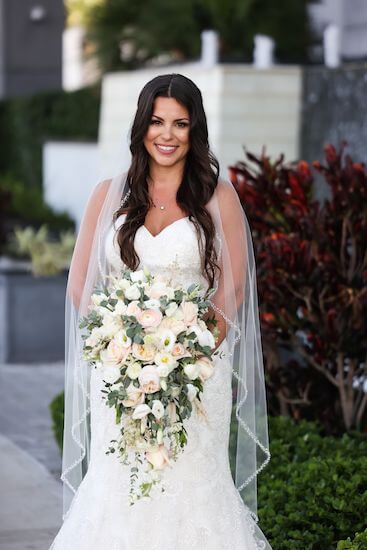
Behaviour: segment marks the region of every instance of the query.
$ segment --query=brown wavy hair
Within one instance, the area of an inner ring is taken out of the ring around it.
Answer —
[[[186,157],[182,180],[176,194],[176,202],[189,216],[196,229],[202,263],[202,273],[212,288],[217,270],[217,254],[214,246],[215,228],[211,217],[205,206],[212,196],[218,183],[219,167],[218,161],[209,148],[207,122],[200,90],[190,79],[180,74],[169,74],[155,77],[146,84],[139,95],[137,109],[131,129],[130,149],[132,156],[131,164],[127,174],[127,189],[130,193],[126,201],[113,216],[115,220],[122,214],[128,214],[118,233],[117,239],[120,249],[120,255],[123,262],[129,269],[136,270],[140,261],[134,247],[135,234],[139,227],[144,224],[146,215],[151,205],[148,189],[149,163],[149,155],[145,148],[143,141],[150,125],[153,112],[154,102],[157,97],[171,97],[187,108],[190,117],[189,138],[189,150]],[[200,227],[203,231],[205,239],[203,243]]]

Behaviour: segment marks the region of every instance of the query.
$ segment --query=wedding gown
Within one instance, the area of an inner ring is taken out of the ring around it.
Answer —
[[[231,379],[232,375],[228,360],[216,358],[214,374],[205,384],[202,399],[207,416],[207,423],[195,411],[185,423],[188,435],[188,443],[172,467],[164,470],[165,493],[158,492],[149,500],[142,500],[133,505],[128,505],[130,467],[121,464],[116,454],[105,455],[110,441],[119,433],[114,420],[114,412],[102,399],[103,380],[108,376],[108,367],[91,370],[91,447],[89,468],[76,494],[63,524],[50,550],[221,550],[271,550],[270,545],[243,502],[234,484],[230,471],[228,447],[232,401]],[[186,284],[197,282],[208,285],[200,272],[200,256],[195,227],[188,216],[173,223],[154,237],[144,225],[137,230],[134,245],[141,262],[140,267],[146,265],[153,274],[160,273],[170,275],[178,282]],[[113,269],[119,271],[122,267],[114,231],[123,222],[124,214],[110,230],[106,240],[106,256]],[[218,349],[227,351],[225,339]]]

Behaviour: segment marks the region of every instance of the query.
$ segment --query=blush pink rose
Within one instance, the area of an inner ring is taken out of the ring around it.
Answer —
[[[141,309],[138,305],[139,302],[136,300],[132,300],[128,305],[126,309],[126,315],[133,316],[137,317],[142,310]]]
[[[138,322],[145,328],[157,327],[160,323],[163,317],[161,311],[156,309],[147,309],[145,310],[141,310],[139,314],[137,316]]]
[[[205,356],[202,356],[196,360],[196,364],[199,365],[200,369],[199,374],[199,378],[203,381],[207,380],[208,379],[213,375],[214,371],[214,367],[213,363],[210,359]]]
[[[149,451],[145,454],[147,459],[152,465],[155,470],[161,470],[168,465],[170,465],[170,463],[168,451],[164,444],[160,444],[156,450]]]

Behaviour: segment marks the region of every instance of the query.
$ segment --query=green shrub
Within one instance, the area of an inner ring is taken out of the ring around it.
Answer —
[[[348,539],[339,541],[337,546],[337,550],[367,550],[367,529],[362,533],[356,533],[355,537],[352,541],[348,536]]]
[[[52,421],[52,428],[57,442],[60,449],[62,451],[63,441],[64,413],[64,392],[57,394],[50,404],[49,407],[51,413]]]
[[[5,214],[9,221],[12,225],[20,223],[26,225],[31,225],[37,228],[46,223],[50,230],[57,233],[62,230],[74,229],[75,225],[74,222],[66,212],[57,213],[44,202],[42,188],[29,186],[23,183],[18,179],[9,174],[0,176],[0,190],[10,193],[10,201],[6,209]]]
[[[314,422],[302,421],[298,423],[287,417],[269,417],[269,434],[272,457],[270,463],[258,477],[258,500],[260,525],[274,550],[345,550],[366,550],[367,532],[357,535],[352,543],[348,540],[343,541],[350,533],[361,532],[365,527],[365,511],[367,507],[367,438],[358,433],[344,435],[340,438],[322,435],[321,427]],[[61,449],[62,443],[63,409],[63,393],[54,399],[53,412],[54,431]],[[230,455],[233,464],[235,429],[233,429]]]
[[[305,421],[297,423],[286,417],[269,417],[271,462],[260,475],[258,496],[261,527],[267,535],[274,550],[297,549],[308,550],[324,550],[335,549],[337,541],[365,528],[365,512],[367,504],[367,439],[356,432],[339,438],[323,436],[321,430],[317,424]]]
[[[38,93],[31,97],[10,99],[0,102],[0,142],[2,146],[0,150],[0,174],[11,172],[27,185],[41,187],[42,177],[42,145],[47,140],[63,140],[96,141],[98,134],[100,99],[100,84],[72,92],[59,91]]]

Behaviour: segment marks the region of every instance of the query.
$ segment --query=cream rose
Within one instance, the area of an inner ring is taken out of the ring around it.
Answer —
[[[102,362],[104,366],[117,366],[121,365],[128,355],[129,353],[129,349],[124,347],[117,341],[114,339],[111,340],[106,349],[101,351],[100,357]]]
[[[135,358],[142,361],[149,362],[153,360],[156,352],[156,348],[152,345],[148,344],[141,344],[133,343],[132,348],[132,353]]]
[[[176,343],[173,347],[171,351],[172,356],[176,359],[181,359],[179,358],[188,357],[192,355],[185,349],[185,347],[180,343]]]
[[[154,393],[160,389],[160,379],[158,371],[157,373],[157,368],[153,365],[148,365],[143,367],[141,372],[138,378],[141,388],[144,393]]]
[[[157,449],[146,452],[146,458],[152,465],[154,469],[158,470],[162,470],[165,466],[170,465],[170,463],[168,451],[164,444],[160,444]]]
[[[210,359],[205,356],[202,356],[196,360],[196,364],[199,365],[200,370],[199,373],[199,378],[203,381],[207,380],[208,379],[213,375],[214,371],[214,367],[213,363]]]
[[[146,293],[149,297],[151,299],[159,299],[166,294],[169,299],[173,299],[174,297],[174,290],[166,285],[165,282],[161,281],[155,281],[150,288],[147,288]]]
[[[127,399],[123,400],[122,402],[125,407],[135,407],[140,404],[144,403],[145,396],[144,393],[141,389],[136,387],[132,384],[131,384],[126,388],[127,394]]]
[[[188,326],[197,325],[198,306],[192,302],[185,302],[181,304],[181,306],[183,314],[183,322]]]

